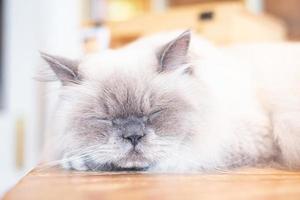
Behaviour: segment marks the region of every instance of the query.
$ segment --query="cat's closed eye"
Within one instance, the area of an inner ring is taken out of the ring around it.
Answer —
[[[98,123],[100,123],[108,125],[112,125],[112,120],[106,117],[92,116],[94,117],[90,117],[90,120],[92,120]]]
[[[162,113],[165,109],[160,109],[156,110],[150,113],[147,117],[147,122],[151,122],[152,121],[161,115]]]

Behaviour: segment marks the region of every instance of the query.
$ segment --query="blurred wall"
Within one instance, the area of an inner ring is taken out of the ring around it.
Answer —
[[[28,0],[24,1],[18,0],[4,0],[4,6],[5,10],[4,15],[4,64],[4,107],[0,112],[0,196],[5,184],[9,184],[37,163],[41,149],[42,137],[44,126],[45,112],[43,102],[51,104],[54,100],[50,97],[48,98],[45,93],[45,86],[37,82],[33,79],[40,66],[44,64],[39,56],[39,49],[56,54],[63,54],[69,56],[78,56],[80,53],[80,35],[79,31],[80,25],[80,4],[79,0]]]

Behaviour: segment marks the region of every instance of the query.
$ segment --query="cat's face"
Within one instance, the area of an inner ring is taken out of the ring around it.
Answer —
[[[192,139],[194,125],[193,106],[189,99],[185,85],[191,77],[191,68],[186,64],[186,59],[190,37],[190,32],[185,32],[177,38],[166,44],[162,44],[161,48],[153,52],[154,64],[132,68],[136,70],[112,70],[104,75],[97,77],[83,72],[84,67],[75,67],[65,60],[44,54],[43,56],[50,65],[65,87],[62,93],[62,100],[59,112],[65,117],[59,125],[64,127],[61,139],[63,143],[63,155],[69,168],[87,170],[147,169],[156,166],[170,157],[178,156],[181,145]],[[110,65],[104,61],[100,65]],[[125,64],[120,61],[119,65]],[[114,62],[115,66],[118,62]]]

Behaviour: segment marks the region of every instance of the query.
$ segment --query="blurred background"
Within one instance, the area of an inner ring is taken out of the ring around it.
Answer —
[[[98,52],[108,48],[117,48],[142,36],[163,30],[182,29],[190,28],[220,46],[245,43],[295,41],[300,40],[300,0],[294,0],[50,0],[0,0],[0,139],[0,194],[29,170],[38,163],[45,138],[46,126],[51,108],[55,102],[55,86],[51,86],[32,80],[39,68],[46,64],[39,58],[39,50],[72,58],[77,58],[87,53]]]

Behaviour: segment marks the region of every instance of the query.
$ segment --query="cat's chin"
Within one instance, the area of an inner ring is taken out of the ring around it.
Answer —
[[[143,161],[135,161],[137,160],[132,161],[128,160],[121,160],[121,161],[114,163],[105,164],[101,166],[102,167],[97,170],[102,171],[114,171],[118,172],[123,171],[145,171],[150,170],[148,169],[152,166],[149,162]]]
[[[124,157],[118,160],[113,161],[105,163],[98,162],[95,160],[81,158],[83,159],[76,159],[61,163],[62,168],[70,170],[83,171],[145,171],[149,169],[151,167],[153,167],[153,163],[148,160],[140,151],[134,150],[130,150]]]
[[[147,171],[150,167],[151,166],[148,162],[144,162],[140,161],[139,162],[135,161],[128,161],[128,159],[125,163],[124,161],[114,163],[110,163],[100,164],[96,162],[92,161],[87,161],[89,162],[78,160],[74,161],[62,164],[61,163],[61,167],[68,170],[83,171],[101,171],[103,172],[108,171],[112,172],[114,171],[118,172],[123,171]]]
[[[149,166],[145,167],[128,167],[130,168],[125,167],[121,167],[113,165],[114,166],[111,166],[110,170],[107,171],[113,171],[117,172],[124,171],[126,172],[131,171],[145,171],[149,170],[150,167]]]
[[[120,160],[114,164],[117,171],[121,171],[117,169],[120,169],[128,170],[133,171],[131,170],[143,171],[147,169],[151,166],[151,164],[148,159],[139,154],[131,153],[133,154],[130,154],[124,158]]]

